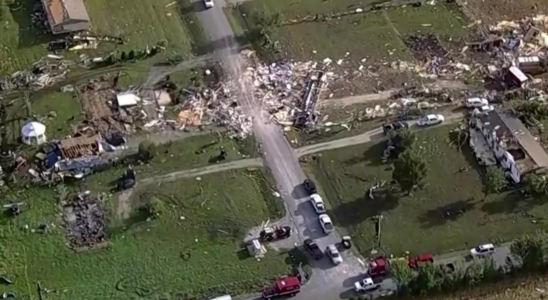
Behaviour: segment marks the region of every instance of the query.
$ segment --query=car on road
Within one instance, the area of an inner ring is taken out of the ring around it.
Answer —
[[[334,227],[330,218],[327,214],[322,214],[318,217],[321,226],[325,234],[328,234],[334,231]]]
[[[364,293],[375,290],[380,287],[380,283],[375,283],[371,277],[368,277],[360,281],[354,283],[354,290],[358,293]]]
[[[470,252],[472,256],[484,256],[489,255],[495,252],[495,248],[493,244],[482,244],[484,245],[480,245],[470,250]]]
[[[324,255],[322,251],[316,242],[315,242],[311,239],[306,239],[304,242],[304,246],[305,248],[310,254],[314,259],[318,260],[322,258],[323,258]]]
[[[470,98],[466,99],[465,103],[466,107],[471,108],[479,108],[483,106],[487,106],[489,104],[488,100],[484,98],[474,97],[472,98]]]
[[[392,131],[396,131],[405,128],[409,129],[409,123],[402,121],[398,121],[396,122],[383,125],[383,130],[385,134],[387,134]]]
[[[305,179],[303,183],[303,186],[306,191],[311,195],[311,194],[315,194],[317,193],[317,189],[315,184],[314,181],[313,181],[309,179]]]
[[[204,4],[207,9],[212,8],[214,7],[214,3],[213,0],[204,0]]]
[[[325,213],[326,211],[325,205],[320,195],[316,194],[312,194],[310,197],[310,201],[316,212],[316,213],[321,214]]]
[[[417,123],[420,126],[430,126],[440,124],[444,122],[444,118],[443,115],[437,114],[429,114],[431,115],[427,115],[418,120]]]
[[[336,246],[332,244],[332,245],[327,246],[326,251],[327,254],[331,260],[334,265],[338,265],[342,263],[343,261],[342,257],[339,252]]]

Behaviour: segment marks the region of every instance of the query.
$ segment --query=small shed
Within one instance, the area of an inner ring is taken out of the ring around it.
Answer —
[[[46,126],[41,123],[32,121],[24,125],[21,130],[21,135],[23,143],[30,145],[38,145],[42,144],[46,142],[46,136],[45,134],[46,130]]]
[[[48,22],[52,30],[53,34],[59,34],[87,30],[90,28],[90,19],[84,4],[83,0],[41,0],[46,13]]]

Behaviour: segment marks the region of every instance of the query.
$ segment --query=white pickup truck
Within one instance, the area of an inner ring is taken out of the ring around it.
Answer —
[[[368,277],[364,279],[355,283],[355,285],[354,290],[358,293],[364,293],[378,289],[380,287],[380,283],[375,283],[371,277]]]

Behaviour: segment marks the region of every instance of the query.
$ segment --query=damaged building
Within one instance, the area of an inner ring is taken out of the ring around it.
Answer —
[[[500,165],[506,169],[507,174],[514,182],[518,183],[522,181],[524,175],[542,169],[548,168],[548,155],[542,147],[517,117],[509,111],[496,111],[490,114],[481,116],[474,119],[472,124],[474,129],[481,133]]]
[[[83,0],[41,0],[46,13],[48,22],[54,35],[55,34],[59,34],[68,33],[86,30],[90,29],[90,19],[84,4]]]

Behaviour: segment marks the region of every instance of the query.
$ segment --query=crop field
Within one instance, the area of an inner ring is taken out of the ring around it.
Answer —
[[[37,299],[36,282],[41,282],[42,287],[55,291],[48,294],[46,298],[65,299],[173,299],[213,296],[223,293],[238,294],[254,291],[278,275],[285,274],[292,268],[292,262],[285,253],[271,250],[260,261],[250,257],[242,247],[241,242],[249,228],[271,218],[278,218],[282,213],[266,183],[261,170],[253,171],[229,172],[203,176],[201,181],[190,179],[150,187],[136,192],[132,199],[136,207],[128,220],[118,220],[111,208],[114,198],[109,198],[103,206],[106,210],[110,244],[105,248],[76,253],[68,249],[64,235],[63,223],[59,216],[60,209],[57,195],[51,190],[41,190],[31,189],[17,194],[18,199],[30,202],[30,208],[14,219],[1,215],[0,230],[3,238],[11,242],[0,244],[0,271],[15,283],[9,287],[22,299]],[[146,221],[151,216],[141,208],[152,197],[157,198],[164,209],[159,217]],[[37,229],[43,224],[48,224],[45,233]]]
[[[198,25],[192,24],[192,32],[189,26],[194,14],[189,8],[188,1],[179,1],[177,5],[165,6],[173,1],[168,0],[148,1],[143,0],[129,1],[85,0],[85,5],[91,20],[92,30],[95,34],[122,37],[126,43],[119,47],[114,44],[102,43],[97,51],[91,51],[86,53],[104,54],[116,49],[127,51],[139,49],[143,50],[156,44],[161,41],[167,42],[167,47],[164,55],[168,57],[178,56],[186,59],[191,55],[192,47],[192,39],[199,34],[200,29]],[[7,73],[27,67],[42,57],[46,54],[46,44],[58,37],[45,33],[43,29],[36,27],[31,20],[32,9],[36,1],[30,0],[5,0],[0,2],[0,61],[0,74]]]
[[[548,210],[548,205],[523,200],[519,192],[508,192],[485,196],[479,168],[476,164],[471,150],[465,147],[459,150],[448,142],[451,125],[416,132],[429,168],[427,186],[422,190],[415,191],[411,196],[395,195],[389,198],[379,195],[372,199],[368,198],[368,191],[371,186],[384,181],[388,184],[391,179],[390,165],[381,163],[384,143],[374,143],[323,152],[321,157],[309,165],[312,176],[316,179],[332,209],[328,212],[335,218],[335,222],[352,235],[361,253],[365,254],[376,245],[374,216],[383,215],[382,228],[382,248],[389,253],[398,255],[405,251],[416,253],[427,251],[442,253],[465,249],[479,243],[508,241],[527,232],[546,228],[544,217]]]

